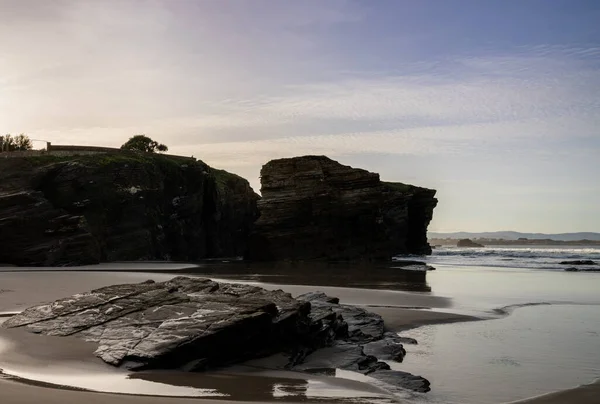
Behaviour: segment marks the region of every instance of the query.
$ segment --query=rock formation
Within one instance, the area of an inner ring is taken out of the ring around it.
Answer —
[[[599,265],[599,264],[592,260],[568,260],[566,261],[562,261],[558,264],[565,265]]]
[[[473,240],[467,239],[462,239],[457,242],[457,247],[468,247],[477,248],[484,247],[484,245],[471,241]]]
[[[434,196],[436,191],[404,184],[381,182],[378,174],[342,165],[324,156],[306,156],[269,161],[261,170],[261,187],[262,199],[258,202],[260,216],[250,237],[246,258],[253,260],[314,260],[318,259],[339,260],[388,260],[395,254],[431,254],[431,249],[427,242],[426,231],[437,202]]]
[[[243,254],[248,233],[258,214],[256,203],[259,197],[252,190],[247,181],[235,175],[211,168],[200,161],[176,159],[158,155],[132,154],[59,157],[46,156],[0,159],[0,263],[19,265],[42,266],[78,265],[121,260],[193,260],[208,257],[239,256]]]
[[[570,272],[600,272],[600,265],[598,262],[591,260],[568,260],[566,261],[562,261],[558,264],[565,265],[571,265],[568,267],[564,268],[565,271]]]
[[[339,300],[320,293],[309,293],[295,299],[280,290],[270,291],[250,285],[220,284],[208,279],[177,277],[161,284],[149,281],[143,283],[110,286],[31,308],[8,319],[2,326],[8,328],[24,328],[31,332],[55,336],[74,336],[98,344],[95,354],[107,363],[133,370],[152,369],[172,369],[199,371],[276,354],[269,362],[271,367],[301,371],[327,373],[339,368],[367,374],[387,385],[424,392],[429,390],[429,382],[421,377],[390,369],[388,364],[377,359],[401,361],[406,353],[402,345],[403,340],[393,333],[385,333],[382,317],[361,308],[339,304]]]

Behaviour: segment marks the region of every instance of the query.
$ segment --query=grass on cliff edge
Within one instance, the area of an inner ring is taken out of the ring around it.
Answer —
[[[123,153],[87,155],[57,156],[53,155],[30,156],[23,157],[34,166],[38,167],[50,164],[73,161],[101,166],[107,166],[115,164],[127,164],[136,163],[141,164],[158,165],[165,172],[177,172],[185,165],[199,165],[206,169],[213,177],[218,188],[222,190],[230,188],[234,188],[236,184],[247,182],[244,178],[224,170],[212,168],[200,160],[188,160],[159,154],[139,153]]]
[[[402,183],[394,182],[386,182],[382,181],[382,185],[383,184],[396,191],[403,192],[408,192],[413,190],[418,187],[411,185]]]
[[[183,164],[196,163],[192,160],[186,161],[186,160],[158,154],[144,154],[131,152],[131,153],[100,154],[90,155],[81,155],[61,156],[51,155],[29,156],[23,158],[30,162],[35,166],[40,166],[48,164],[63,162],[74,161],[85,163],[91,163],[99,165],[108,165],[116,163],[148,163],[163,162],[175,164],[179,166]],[[201,161],[197,160],[198,163],[205,164]]]

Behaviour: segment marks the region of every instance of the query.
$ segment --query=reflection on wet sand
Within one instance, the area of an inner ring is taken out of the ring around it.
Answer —
[[[298,374],[294,372],[259,371],[242,366],[237,366],[238,372],[228,370],[224,372],[202,373],[170,372],[162,371],[134,373],[130,375],[130,379],[139,379],[152,382],[203,390],[209,389],[216,390],[229,400],[268,402],[278,401],[287,402],[309,401],[322,400],[328,402],[355,402],[359,398],[365,399],[372,398],[368,402],[386,402],[389,398],[389,393],[376,387],[354,380],[334,378],[327,378],[319,376],[309,377],[305,374]]]
[[[430,292],[431,288],[426,281],[426,271],[404,269],[397,263],[329,263],[307,262],[257,263],[250,263],[242,261],[214,261],[200,264],[196,267],[189,267],[178,271],[178,272],[204,276],[260,282],[295,285],[337,286],[368,289],[406,291],[417,292]]]
[[[448,307],[450,299],[431,295],[424,271],[414,271],[394,267],[397,263],[352,265],[344,264],[293,263],[279,264],[250,264],[239,261],[209,261],[191,265],[178,265],[158,263],[116,263],[66,271],[39,269],[32,268],[24,271],[0,270],[0,283],[7,292],[0,294],[0,310],[9,312],[21,310],[31,305],[112,284],[141,282],[147,279],[162,281],[181,274],[255,283],[268,289],[282,289],[294,295],[319,290],[340,298],[343,303],[370,306],[383,312],[385,320],[393,330],[419,323],[427,315],[440,313],[418,310],[407,310],[406,307]],[[262,369],[223,370],[209,373],[158,372],[137,373],[129,377],[115,369],[107,369],[104,364],[87,368],[90,361],[97,362],[90,350],[76,356],[70,341],[60,338],[56,343],[61,345],[55,349],[49,341],[40,342],[40,335],[29,334],[12,340],[22,344],[30,339],[35,339],[27,348],[11,349],[1,359],[7,370],[15,376],[43,383],[100,391],[138,394],[207,397],[213,399],[264,402],[280,401],[287,402],[389,402],[390,394],[364,380],[349,380],[349,376],[328,377],[324,375],[309,375],[286,371],[269,371]],[[69,353],[68,362],[63,362],[61,351]],[[406,293],[406,291],[417,291],[426,293]]]

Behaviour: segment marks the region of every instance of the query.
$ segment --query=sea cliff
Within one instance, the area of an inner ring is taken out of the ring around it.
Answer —
[[[248,233],[257,216],[256,201],[260,198],[253,191],[245,179],[223,171],[213,169],[201,161],[177,159],[149,154],[123,154],[57,157],[51,156],[0,159],[0,262],[16,265],[43,266],[79,265],[122,260],[194,260],[210,257],[238,256],[243,253]]]
[[[324,156],[307,156],[269,161],[261,170],[262,199],[253,191],[247,180],[193,159],[142,153],[114,153],[108,154],[65,156],[36,156],[0,159],[0,263],[22,266],[59,266],[93,264],[101,262],[151,260],[193,261],[205,258],[242,256],[251,261],[312,260],[388,260],[399,254],[431,254],[426,234],[437,201],[434,190],[398,183],[380,182],[379,174],[342,165]]]

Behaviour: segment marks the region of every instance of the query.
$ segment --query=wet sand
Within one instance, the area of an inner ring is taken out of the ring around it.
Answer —
[[[56,388],[57,380],[50,384],[22,380],[0,375],[0,402],[8,404],[60,403],[64,404],[85,402],[89,404],[100,403],[148,404],[157,403],[190,403],[192,399],[207,404],[219,403],[223,404],[253,401],[266,402],[276,401],[274,396],[262,394],[269,391],[282,380],[290,380],[290,376],[272,371],[267,375],[246,377],[222,373],[216,377],[225,377],[223,385],[233,385],[236,392],[228,399],[216,399],[200,397],[159,397],[148,395],[113,394],[60,388]],[[449,299],[425,293],[411,293],[400,290],[377,290],[330,286],[265,284],[246,277],[245,282],[253,283],[271,289],[282,289],[296,295],[310,291],[320,290],[340,298],[343,303],[363,305],[382,316],[389,330],[401,331],[427,324],[477,320],[478,318],[445,312],[437,312],[434,308],[447,308],[450,304]],[[0,312],[14,312],[36,304],[111,284],[138,282],[148,279],[167,280],[178,274],[166,273],[104,272],[33,272],[0,272]],[[68,350],[61,349],[64,339],[55,346],[52,342],[36,343],[39,336],[31,334],[26,336],[10,335],[2,331],[1,338],[12,340],[12,346],[0,359],[0,363],[13,366],[16,370],[23,370],[25,376],[32,368],[52,373],[56,365],[73,370],[89,371],[90,367],[103,374],[114,373],[115,369],[103,363],[92,355],[92,346],[80,341],[69,345]],[[519,404],[600,403],[600,384],[597,383],[522,401]],[[329,388],[338,389],[342,398],[345,392],[369,391],[372,387],[356,381],[330,378],[336,381]],[[308,397],[301,394],[285,398],[285,402],[336,402],[333,398],[325,400],[321,397]],[[209,378],[196,378],[195,384],[208,387],[216,381]],[[172,375],[153,375],[145,379],[168,382]],[[293,388],[303,388],[302,375],[298,382],[286,383]],[[163,384],[167,391],[178,386]],[[267,281],[263,277],[257,281]],[[228,381],[227,377],[236,376]]]
[[[189,403],[192,398],[204,403],[249,402],[270,402],[274,401],[297,402],[343,402],[386,398],[387,393],[365,381],[312,375],[294,372],[261,369],[239,366],[234,370],[185,375],[172,372],[160,372],[128,378],[126,373],[107,365],[92,354],[96,346],[76,339],[35,335],[19,330],[0,330],[0,364],[8,375],[18,376],[0,379],[0,403],[39,403],[42,396],[45,403],[95,402],[102,403]],[[32,271],[20,272],[0,271],[0,313],[17,312],[27,307],[107,285],[139,282],[149,279],[164,281],[180,274],[166,273],[76,271]],[[449,307],[449,299],[425,293],[415,293],[404,290],[375,290],[367,288],[320,285],[263,283],[264,278],[247,278],[240,281],[254,284],[270,289],[282,289],[294,295],[319,290],[340,298],[343,303],[364,305],[381,314],[390,330],[401,330],[432,322],[465,321],[472,318],[454,314],[432,312],[429,307]],[[216,391],[228,394],[222,398],[203,397],[203,391]],[[215,274],[193,273],[194,276],[209,276],[217,281]],[[85,390],[58,388],[62,384]],[[127,392],[146,395],[114,394]],[[235,277],[227,277],[226,281],[233,281]],[[96,391],[110,391],[113,393],[100,393]]]
[[[22,383],[13,381],[9,379],[0,379],[0,401],[4,404],[78,404],[82,403],[91,404],[188,404],[192,403],[194,399],[186,398],[174,398],[141,396],[86,392],[45,387]],[[200,402],[204,404],[237,404],[240,402],[221,400],[212,400],[204,399]]]
[[[440,312],[424,309],[410,309],[383,307],[378,307],[368,306],[369,311],[379,314],[384,320],[385,325],[388,330],[398,332],[425,325],[449,323],[481,320],[481,318],[459,314],[444,312]]]
[[[117,272],[52,272],[48,271],[40,272],[29,271],[25,272],[6,272],[0,271],[0,287],[3,291],[0,295],[0,312],[19,311],[34,305],[52,301],[75,294],[110,285],[126,283],[136,283],[151,279],[158,282],[168,280],[179,275],[188,276],[192,274]],[[400,308],[446,308],[450,306],[450,299],[426,293],[415,293],[404,290],[393,289],[381,290],[353,287],[326,286],[322,285],[318,286],[290,283],[266,283],[255,281],[243,280],[235,282],[250,283],[270,290],[281,289],[295,296],[308,292],[321,291],[333,296],[340,298],[341,303],[348,304]],[[216,281],[234,282],[234,279],[223,279],[214,274],[210,278]],[[193,274],[202,277],[209,277],[204,274]]]
[[[362,374],[352,378],[337,378],[276,369],[277,358],[262,358],[262,367],[255,364],[243,364],[203,373],[194,373],[164,370],[137,372],[133,373],[107,365],[92,354],[98,345],[73,337],[61,337],[33,334],[21,329],[0,329],[0,362],[8,381],[19,382],[21,386],[48,387],[53,386],[61,391],[85,390],[92,394],[97,392],[186,398],[229,400],[269,402],[276,401],[294,402],[298,400],[311,402],[326,399],[330,402],[346,402],[350,399],[379,399],[387,396],[388,392],[361,380]],[[2,388],[0,398],[6,392]]]
[[[77,404],[81,403],[92,404],[190,404],[196,399],[184,398],[158,397],[97,393],[50,388],[17,382],[0,377],[0,399],[3,404]],[[517,402],[513,404],[600,404],[600,383],[592,384]],[[240,404],[240,401],[201,399],[200,404]],[[306,404],[306,400],[298,401]]]
[[[519,401],[510,404],[571,404],[575,403],[580,404],[600,404],[600,380],[594,383],[577,387],[575,388],[548,394],[537,397]]]

